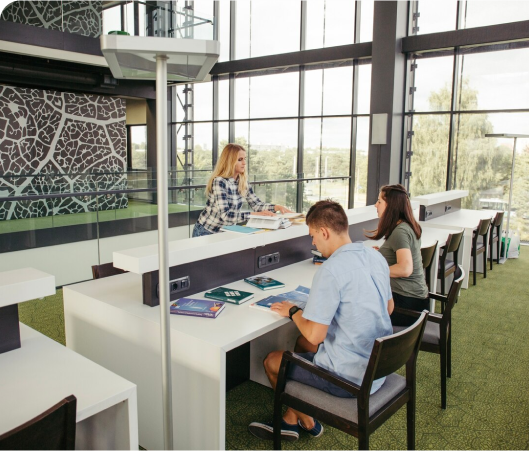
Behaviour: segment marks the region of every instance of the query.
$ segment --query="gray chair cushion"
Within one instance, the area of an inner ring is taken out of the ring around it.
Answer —
[[[440,341],[440,325],[436,323],[430,322],[432,321],[427,321],[423,337],[422,342],[428,343],[436,345],[439,345]],[[407,328],[403,326],[392,326],[393,333],[397,333]]]
[[[286,385],[285,392],[294,397],[316,406],[324,410],[354,423],[358,423],[358,407],[356,398],[342,398],[334,396],[315,388],[295,381],[289,380]],[[387,377],[385,382],[377,392],[370,396],[369,411],[370,417],[374,414],[402,390],[406,387],[406,381],[404,377],[394,373]]]

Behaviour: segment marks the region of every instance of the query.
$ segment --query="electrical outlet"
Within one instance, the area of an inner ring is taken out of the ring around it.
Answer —
[[[258,259],[258,268],[260,268],[279,263],[280,259],[280,252],[275,252],[277,253],[273,253],[261,256]]]
[[[184,291],[190,288],[190,279],[188,275],[184,277],[172,280],[169,283],[169,292],[171,300],[173,299],[173,294],[179,292]],[[159,283],[157,286],[157,295],[159,299]]]

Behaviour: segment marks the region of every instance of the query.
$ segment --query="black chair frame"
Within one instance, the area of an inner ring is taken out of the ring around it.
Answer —
[[[497,254],[496,261],[498,265],[500,262],[501,230],[504,214],[504,212],[498,212],[492,222],[490,227],[489,236],[489,248],[490,254],[489,258],[490,264],[490,270],[494,269],[493,268],[493,247],[495,241],[497,244]]]
[[[445,246],[442,247],[443,253],[440,255],[439,260],[438,279],[442,280],[441,281],[441,294],[445,296],[446,288],[446,279],[450,274],[454,273],[458,264],[458,255],[461,243],[463,237],[464,231],[462,230],[461,232],[455,233],[448,236]],[[447,270],[446,267],[446,261],[448,253],[453,253],[453,259],[454,265]]]
[[[431,275],[431,268],[436,249],[437,249],[438,241],[436,241],[435,244],[429,247],[421,248],[421,253],[423,268],[425,275],[426,283],[429,291],[431,291],[430,285]]]
[[[488,246],[487,237],[491,223],[491,219],[481,219],[478,226],[474,231],[472,241],[471,256],[473,260],[473,285],[476,285],[477,257],[479,254],[483,254],[483,278],[487,278],[487,250]],[[483,238],[483,246],[478,249],[478,240],[481,235]]]
[[[426,309],[420,314],[420,318],[409,328],[399,333],[376,339],[361,386],[336,375],[288,351],[283,353],[275,394],[274,415],[273,425],[274,429],[274,449],[281,449],[281,429],[282,409],[283,403],[301,412],[315,417],[329,425],[358,438],[359,442],[359,449],[369,449],[369,436],[389,418],[403,406],[407,404],[407,449],[415,449],[416,374],[416,363],[420,344],[428,316]],[[328,381],[347,391],[358,398],[358,424],[340,417],[309,403],[294,397],[284,391],[287,383],[286,375],[290,364],[295,364]],[[392,374],[406,364],[406,386],[380,409],[369,417],[369,400],[371,387],[374,380]]]

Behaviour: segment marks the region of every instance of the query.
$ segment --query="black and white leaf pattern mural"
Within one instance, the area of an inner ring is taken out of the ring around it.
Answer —
[[[105,96],[65,93],[48,90],[0,86],[0,197],[111,190],[126,188],[126,157],[125,100]],[[127,197],[122,194],[111,194],[62,198],[54,198],[32,201],[0,202],[0,220],[27,218],[72,213],[127,208]]]
[[[102,0],[90,1],[34,1],[16,1],[10,4],[2,11],[1,20],[18,23],[93,37],[99,37],[102,32]]]

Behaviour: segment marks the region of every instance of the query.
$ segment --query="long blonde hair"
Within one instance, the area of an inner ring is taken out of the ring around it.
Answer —
[[[216,177],[231,178],[233,175],[235,166],[238,160],[238,153],[241,151],[247,152],[241,145],[230,143],[225,146],[209,180],[206,187],[206,194],[209,195],[212,190],[212,186],[213,182]],[[248,190],[248,179],[246,169],[243,174],[239,174],[238,192],[244,197]]]

